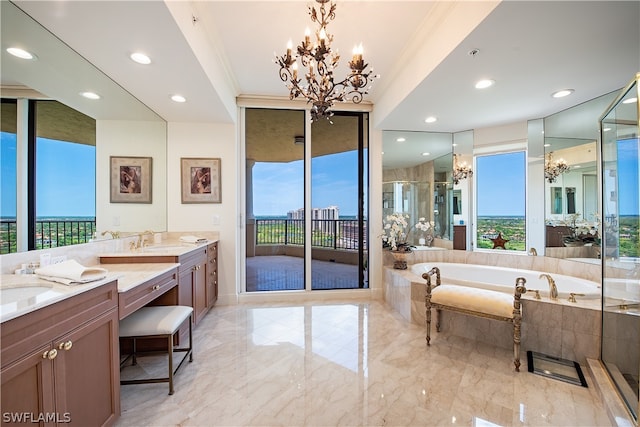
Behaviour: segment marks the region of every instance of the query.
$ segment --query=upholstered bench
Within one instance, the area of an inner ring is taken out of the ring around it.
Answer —
[[[184,306],[149,306],[141,308],[120,321],[119,330],[119,337],[132,339],[133,348],[131,353],[122,361],[121,366],[131,357],[133,366],[137,363],[136,358],[145,354],[137,352],[136,344],[138,339],[164,338],[167,342],[168,364],[168,376],[160,378],[151,378],[127,380],[122,380],[120,384],[135,384],[165,382],[169,382],[169,395],[174,394],[173,379],[174,375],[188,356],[190,363],[193,359],[192,348],[192,333],[191,318],[193,311],[192,307]],[[189,338],[188,347],[180,348],[174,348],[174,336],[185,321],[189,323]],[[186,352],[177,367],[173,369],[173,352]]]
[[[436,324],[436,330],[440,332],[440,324],[441,310],[445,310],[469,315],[512,323],[514,327],[513,337],[514,347],[514,358],[515,370],[519,372],[520,364],[520,347],[522,314],[520,296],[526,292],[525,284],[526,280],[521,277],[516,279],[514,296],[496,291],[449,284],[441,284],[440,269],[435,267],[421,276],[426,280],[426,295],[425,299],[427,332],[426,341],[430,346],[431,309],[435,308],[437,313]],[[431,279],[432,274],[436,274],[436,284],[432,286]]]

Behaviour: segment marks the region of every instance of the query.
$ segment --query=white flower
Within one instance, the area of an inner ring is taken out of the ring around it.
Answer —
[[[406,245],[406,240],[407,236],[405,232],[407,225],[408,214],[394,213],[386,216],[384,227],[385,233],[382,237],[383,241],[388,243],[392,250],[397,250],[399,245]]]

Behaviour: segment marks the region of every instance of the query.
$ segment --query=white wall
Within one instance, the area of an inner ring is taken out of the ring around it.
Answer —
[[[236,246],[239,238],[237,202],[237,182],[238,170],[236,124],[198,123],[185,123],[169,122],[168,126],[167,159],[167,208],[168,230],[172,232],[218,231],[220,236],[219,245],[219,304],[233,304],[237,303]],[[221,158],[221,203],[209,204],[181,204],[180,158]]]
[[[97,120],[96,126],[96,230],[100,232],[107,230],[126,232],[141,232],[146,230],[161,231],[167,231],[166,203],[167,205],[166,173],[167,153],[166,146],[167,142],[166,123],[161,121],[117,121]],[[110,156],[127,157],[152,157],[152,203],[148,204],[134,203],[110,203]]]

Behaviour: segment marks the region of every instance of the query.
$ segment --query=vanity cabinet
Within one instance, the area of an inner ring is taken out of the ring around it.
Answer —
[[[119,318],[122,319],[142,307],[152,302],[155,304],[161,304],[165,298],[160,298],[177,285],[178,281],[178,270],[176,268],[128,291],[119,293]],[[172,299],[169,295],[168,300]]]
[[[218,243],[214,242],[209,245],[207,249],[207,270],[206,268],[207,286],[206,291],[207,307],[210,308],[214,305],[218,297]]]
[[[206,247],[179,257],[180,266],[178,267],[179,275],[179,295],[178,297],[180,305],[187,305],[193,307],[194,313],[192,320],[194,325],[200,321],[207,310],[206,297],[206,274],[207,254]]]
[[[120,414],[120,397],[118,343],[118,301],[117,282],[113,281],[104,285],[2,323],[1,333],[2,341],[1,395],[3,425],[19,424],[24,425],[39,421],[41,425],[99,426],[112,424]]]

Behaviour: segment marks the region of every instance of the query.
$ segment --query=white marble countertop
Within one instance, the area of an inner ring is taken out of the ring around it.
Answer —
[[[114,280],[118,280],[118,292],[125,292],[154,278],[178,267],[179,263],[131,263],[127,264],[100,264],[92,266],[104,268],[108,271],[107,278],[84,284],[66,285],[41,279],[36,275],[32,274],[18,275],[1,275],[0,289],[3,294],[0,298],[0,323],[10,320],[63,300],[106,284]],[[9,288],[13,291],[4,291]]]
[[[181,242],[177,239],[170,240],[165,240],[158,244],[151,244],[142,248],[134,250],[127,248],[119,252],[105,253],[99,254],[98,257],[112,258],[123,257],[135,257],[170,256],[179,256],[195,250],[203,248],[216,241],[217,240],[208,240],[205,242],[198,244],[193,244]]]

